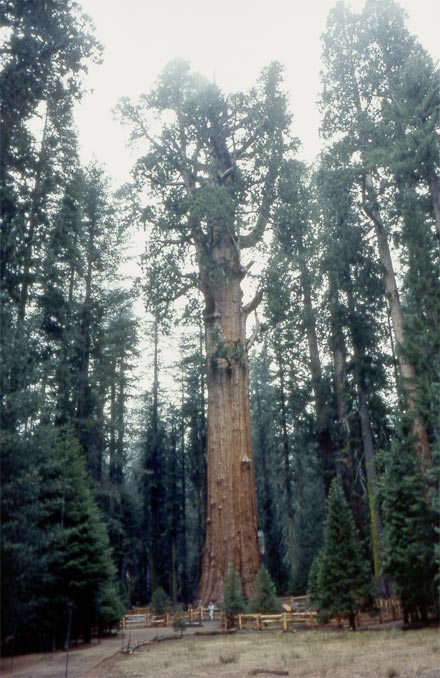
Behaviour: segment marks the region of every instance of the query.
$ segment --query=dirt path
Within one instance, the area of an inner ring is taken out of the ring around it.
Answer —
[[[126,646],[130,636],[131,646],[144,640],[152,640],[158,637],[176,637],[176,633],[170,628],[161,628],[159,629],[137,629],[122,632],[111,638],[93,642],[89,645],[70,650],[67,658],[65,652],[59,652],[43,654],[21,655],[13,659],[5,658],[1,660],[0,673],[2,678],[65,678],[67,665],[67,678],[93,678],[98,675],[95,670],[104,662],[120,652],[122,646]],[[204,630],[215,629],[218,624],[205,622]],[[185,635],[192,635],[199,628],[187,628]]]

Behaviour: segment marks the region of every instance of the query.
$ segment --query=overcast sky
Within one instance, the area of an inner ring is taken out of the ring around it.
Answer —
[[[289,92],[294,119],[294,133],[302,142],[302,158],[312,160],[319,150],[318,128],[320,122],[316,104],[320,89],[319,79],[321,46],[320,37],[324,30],[329,9],[334,6],[335,0],[133,0],[80,0],[86,13],[94,20],[97,37],[104,46],[103,64],[91,68],[85,84],[94,91],[86,95],[76,113],[85,162],[94,155],[106,165],[116,184],[127,180],[132,161],[126,146],[126,130],[114,119],[111,111],[121,96],[137,97],[150,89],[165,64],[178,56],[188,60],[195,70],[212,79],[226,92],[247,89],[254,84],[262,68],[276,59],[286,67],[285,84]],[[440,60],[440,0],[400,0],[409,15],[407,26],[436,60]],[[352,0],[350,4],[356,11],[362,8],[365,0]]]

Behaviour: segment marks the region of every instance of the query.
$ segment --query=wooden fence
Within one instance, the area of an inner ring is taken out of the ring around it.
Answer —
[[[345,628],[349,626],[348,618],[342,617],[331,618],[326,624],[319,623],[317,611],[306,607],[307,601],[303,596],[301,600],[303,605],[290,603],[291,611],[285,611],[289,604],[283,601],[284,612],[277,615],[251,614],[241,614],[236,617],[237,623],[240,630],[245,629],[261,630],[268,629],[287,631],[299,627],[307,628],[328,627]],[[356,615],[356,626],[362,626],[367,624],[382,623],[403,619],[400,601],[396,599],[376,599],[375,604],[375,609],[368,611],[359,611]]]
[[[260,614],[242,614],[235,616],[236,624],[240,630],[248,629],[259,630],[269,629],[286,631],[296,628],[336,627],[341,628],[348,627],[348,619],[341,617],[333,618],[325,625],[319,623],[317,612],[308,607],[308,598],[304,596],[299,598],[285,598],[281,599],[284,611],[279,614],[272,615]],[[375,604],[375,609],[368,612],[357,612],[356,619],[357,626],[375,623],[383,623],[403,619],[400,601],[396,599],[376,599]],[[173,613],[167,613],[163,615],[154,615],[146,608],[134,608],[121,619],[121,628],[125,630],[144,628],[150,628],[167,627],[172,625]],[[207,608],[190,608],[184,615],[185,623],[189,626],[197,626],[209,620],[209,613]],[[224,613],[215,608],[213,618],[224,628],[226,624]]]
[[[155,615],[147,608],[134,608],[122,618],[120,625],[122,629],[146,628],[165,627],[172,625],[173,613],[167,613],[163,615]],[[184,615],[185,623],[189,626],[195,626],[199,625],[203,622],[209,620],[209,613],[208,608],[190,608]],[[222,613],[219,609],[215,609],[213,613],[213,620],[218,622],[222,620]]]

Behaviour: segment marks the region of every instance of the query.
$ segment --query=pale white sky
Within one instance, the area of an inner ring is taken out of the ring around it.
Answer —
[[[321,49],[320,36],[324,32],[327,15],[335,0],[81,0],[84,10],[94,19],[97,37],[105,47],[102,65],[91,67],[85,85],[95,91],[85,95],[76,112],[84,163],[94,156],[106,166],[116,188],[128,179],[134,160],[127,148],[127,132],[113,116],[112,111],[120,97],[125,96],[136,99],[141,93],[148,92],[165,65],[174,58],[181,57],[189,61],[194,69],[215,81],[226,92],[245,90],[253,85],[262,69],[275,59],[285,65],[285,83],[294,117],[293,133],[302,141],[302,158],[311,162],[320,150],[318,133],[320,119],[316,104],[320,90],[319,74]],[[440,0],[400,0],[409,15],[408,26],[435,59],[440,59],[440,44],[438,33],[440,22]],[[144,248],[142,233],[132,241],[132,258],[125,263],[123,275],[139,275],[138,259]],[[164,352],[173,363],[179,353],[176,337],[162,339]],[[161,383],[173,391],[173,365],[168,376],[162,371]],[[362,8],[365,0],[352,0],[351,5],[356,11]],[[150,377],[149,373],[139,377],[144,389]],[[142,300],[136,306],[140,318],[144,317]],[[148,360],[144,359],[138,369],[148,372]],[[142,354],[148,353],[148,347],[142,347]]]
[[[318,129],[320,121],[316,103],[320,90],[319,76],[321,47],[320,37],[324,30],[329,9],[335,5],[335,0],[80,0],[85,11],[95,22],[97,36],[104,46],[103,64],[91,67],[85,86],[93,89],[76,109],[84,161],[95,155],[104,164],[117,185],[127,180],[133,160],[126,146],[127,131],[113,118],[112,109],[122,95],[134,98],[150,89],[165,64],[178,56],[188,60],[194,69],[211,78],[226,92],[247,89],[254,84],[262,68],[276,59],[286,66],[285,83],[289,92],[294,119],[294,133],[302,142],[302,158],[311,161],[319,151]],[[440,0],[399,0],[409,15],[407,26],[436,60],[440,60]],[[356,10],[361,10],[364,0],[351,0],[350,4]]]

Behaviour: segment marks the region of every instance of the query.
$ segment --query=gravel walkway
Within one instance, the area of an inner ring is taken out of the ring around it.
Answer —
[[[94,641],[89,645],[78,648],[72,648],[67,658],[65,652],[59,652],[43,654],[21,655],[13,659],[7,658],[2,659],[0,673],[2,678],[66,678],[92,678],[96,675],[94,670],[103,662],[119,652],[128,642],[130,635],[131,645],[146,640],[152,640],[158,637],[176,637],[176,633],[170,628],[160,628],[156,629],[135,629],[128,631],[120,632],[117,636],[99,641]],[[216,623],[205,622],[204,626],[205,630],[213,629],[217,627]],[[195,633],[198,627],[187,628],[185,636]]]

